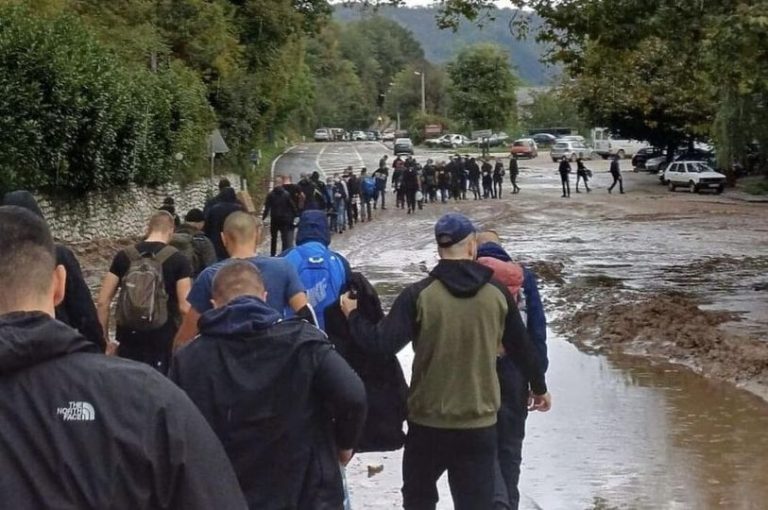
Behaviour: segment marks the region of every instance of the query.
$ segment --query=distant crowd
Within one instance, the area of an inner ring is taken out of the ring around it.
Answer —
[[[386,208],[387,161],[384,157],[371,182],[364,168],[359,177],[349,172],[321,185],[318,175],[305,176],[296,185],[284,180],[269,193],[263,216],[271,218],[272,254],[276,254],[276,237],[284,236],[281,257],[258,255],[264,233],[262,220],[247,209],[227,180],[221,180],[218,195],[180,218],[170,197],[149,217],[145,238],[115,254],[94,303],[72,250],[55,243],[34,197],[25,190],[7,194],[0,209],[0,386],[0,497],[9,508],[218,509],[350,509],[353,504],[344,483],[345,467],[357,452],[403,450],[403,508],[434,509],[439,499],[435,483],[446,470],[456,510],[517,509],[522,447],[528,411],[548,411],[546,321],[534,272],[515,261],[494,231],[479,232],[467,216],[449,212],[436,222],[433,233],[440,260],[427,277],[405,288],[386,315],[375,287],[331,246],[331,234],[371,219],[371,205]],[[446,164],[418,166],[413,159],[396,159],[392,168],[397,205],[415,213],[424,202],[466,200],[467,189],[478,199],[500,197],[504,165],[457,156]],[[414,350],[411,384],[407,383],[396,354],[410,343]]]

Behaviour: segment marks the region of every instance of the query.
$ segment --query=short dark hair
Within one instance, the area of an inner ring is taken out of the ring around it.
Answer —
[[[0,211],[0,281],[0,313],[6,313],[14,310],[19,303],[32,296],[41,295],[49,291],[52,280],[52,274],[56,266],[56,248],[48,227],[44,220],[28,210],[14,206],[1,206]]]
[[[265,290],[265,286],[263,278],[260,271],[250,262],[246,260],[232,260],[219,269],[214,278],[212,286],[212,295],[215,301],[220,304],[226,304],[239,297],[244,296],[261,296]]]
[[[197,223],[205,221],[205,217],[203,211],[197,208],[194,208],[189,210],[185,216],[185,221],[190,222]]]
[[[226,178],[221,178],[218,184],[219,191],[220,190],[221,190],[232,187],[230,181]]]

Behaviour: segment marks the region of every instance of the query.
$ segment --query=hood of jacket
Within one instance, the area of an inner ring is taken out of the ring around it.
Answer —
[[[524,273],[523,269],[519,264],[512,262],[507,262],[491,257],[478,257],[478,263],[492,269],[494,278],[508,288],[512,296],[516,298],[520,295],[520,291],[524,282]]]
[[[448,290],[454,296],[463,298],[475,296],[479,290],[492,279],[493,274],[492,270],[474,261],[466,260],[441,260],[430,273],[431,276],[439,280]]]
[[[325,211],[317,210],[310,210],[302,213],[298,227],[296,243],[299,245],[313,241],[320,242],[326,246],[330,245],[331,240],[331,236]]]
[[[281,315],[258,297],[250,296],[242,296],[233,300],[225,307],[209,310],[200,318],[199,327],[201,334],[214,337],[248,336],[271,327],[281,320]]]
[[[186,234],[194,237],[194,236],[202,233],[202,231],[195,226],[191,224],[187,223],[183,223],[176,228],[175,233],[180,234]]]
[[[501,245],[493,242],[489,242],[479,245],[477,255],[478,259],[484,257],[493,258],[505,262],[511,262],[512,259],[508,253],[504,249]]]
[[[98,352],[98,348],[92,343],[87,340],[76,330],[60,322],[41,312],[15,312],[0,316],[0,375],[31,367],[55,358],[78,352]]]
[[[23,190],[16,191],[5,194],[2,204],[6,206],[15,206],[24,208],[32,212],[41,218],[44,218],[43,213],[33,195],[29,191]]]

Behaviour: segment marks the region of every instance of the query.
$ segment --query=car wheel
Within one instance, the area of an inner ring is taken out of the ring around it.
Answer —
[[[698,187],[693,181],[690,181],[688,186],[689,192],[693,193],[697,193],[699,192]]]
[[[676,186],[670,181],[668,183],[668,188],[670,192],[674,192],[676,190]]]
[[[724,190],[724,186],[722,185],[716,189],[716,194],[722,194]]]
[[[625,156],[625,151],[622,149],[621,149],[617,152],[617,156],[621,159],[623,159]]]
[[[558,159],[556,158],[552,158],[552,162],[555,163],[559,162],[558,161]]]

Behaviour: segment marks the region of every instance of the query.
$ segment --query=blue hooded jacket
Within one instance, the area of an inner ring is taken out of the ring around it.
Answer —
[[[325,212],[317,210],[310,210],[302,213],[297,232],[297,246],[280,255],[296,268],[298,275],[307,292],[307,296],[310,304],[316,314],[316,324],[325,332],[325,310],[336,303],[345,289],[351,273],[349,263],[342,256],[328,248],[331,240],[331,234]],[[294,315],[290,309],[285,309],[285,316],[290,317]]]
[[[524,275],[523,290],[525,295],[527,311],[527,326],[528,332],[539,354],[543,371],[546,372],[549,363],[547,353],[547,322],[538,287],[538,280],[534,271],[523,266]],[[514,262],[501,245],[492,242],[488,242],[478,247],[478,257],[488,257],[507,262]]]

